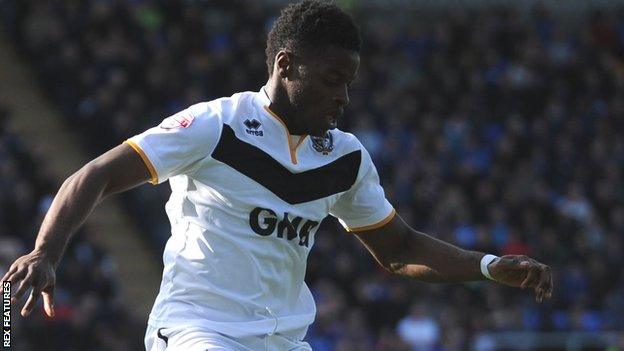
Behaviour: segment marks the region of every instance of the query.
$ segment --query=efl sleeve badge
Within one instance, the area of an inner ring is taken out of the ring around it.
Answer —
[[[163,129],[188,128],[192,123],[195,117],[186,110],[184,110],[164,119],[159,126]]]

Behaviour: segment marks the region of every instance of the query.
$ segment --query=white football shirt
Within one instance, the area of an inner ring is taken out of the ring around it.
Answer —
[[[259,92],[243,92],[232,96],[194,105],[166,119],[159,125],[125,141],[143,158],[155,184],[169,180],[172,192],[166,208],[173,233],[164,250],[164,270],[160,290],[150,315],[149,324],[160,327],[187,325],[197,325],[236,337],[285,332],[304,329],[313,322],[316,310],[311,293],[304,281],[307,256],[314,243],[314,236],[322,220],[330,213],[349,231],[377,228],[389,222],[396,213],[386,198],[369,155],[354,135],[336,129],[329,131],[326,137],[291,136],[282,120],[268,109],[270,102],[264,88]]]

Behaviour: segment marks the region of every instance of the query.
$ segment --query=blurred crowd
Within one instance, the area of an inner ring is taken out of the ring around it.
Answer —
[[[351,94],[351,104],[339,126],[357,135],[372,155],[389,198],[403,218],[416,229],[466,248],[499,254],[527,254],[553,266],[556,289],[552,300],[537,305],[530,292],[489,283],[431,285],[394,277],[381,270],[361,245],[340,229],[334,220],[327,220],[319,231],[309,261],[308,281],[318,305],[318,317],[307,336],[316,351],[375,350],[492,350],[492,333],[503,331],[624,331],[624,37],[624,16],[618,12],[596,10],[571,20],[559,17],[539,5],[527,14],[503,8],[439,13],[438,17],[392,9],[371,11],[353,6],[354,15],[363,28],[364,45],[359,76]],[[155,3],[144,1],[6,1],[2,3],[2,19],[20,52],[29,60],[51,99],[84,136],[85,145],[96,155],[189,105],[245,90],[257,90],[267,80],[264,51],[267,32],[279,9],[256,2],[166,0]],[[144,221],[146,232],[156,235],[159,246],[167,236],[163,207],[167,188],[135,191],[130,200],[151,204],[143,210],[159,220]],[[107,275],[106,257],[87,241],[76,243],[75,257],[64,261],[91,259],[92,274]],[[42,211],[44,200],[33,192],[28,204],[37,208],[24,214],[28,224]],[[12,232],[18,247],[32,238],[32,229]],[[88,295],[110,300],[114,282]]]

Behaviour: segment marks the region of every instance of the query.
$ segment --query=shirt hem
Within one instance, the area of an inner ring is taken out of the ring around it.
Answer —
[[[183,326],[206,328],[220,333],[234,337],[244,337],[264,335],[276,333],[291,333],[305,330],[314,322],[315,314],[292,317],[282,317],[278,319],[277,328],[274,319],[270,319],[246,322],[219,322],[196,318],[188,318],[180,319],[172,318],[162,319],[150,317],[147,325],[158,328],[177,327]]]

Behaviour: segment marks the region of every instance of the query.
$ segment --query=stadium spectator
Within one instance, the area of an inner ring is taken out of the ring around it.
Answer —
[[[397,328],[398,334],[402,340],[410,344],[412,351],[426,351],[433,350],[436,345],[440,340],[440,328],[437,322],[431,317],[431,313],[427,311],[427,306],[422,303],[417,303],[410,307],[410,314],[399,321]]]

